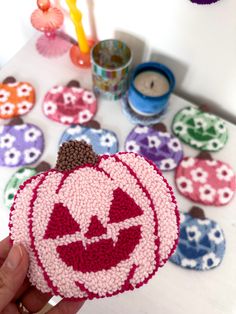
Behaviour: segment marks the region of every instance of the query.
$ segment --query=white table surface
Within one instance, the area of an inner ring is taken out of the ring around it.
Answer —
[[[204,207],[206,216],[218,222],[224,230],[227,243],[226,253],[223,261],[219,268],[204,272],[200,272],[183,269],[169,262],[160,270],[148,284],[139,289],[112,297],[98,300],[87,301],[80,312],[82,314],[181,314],[236,314],[236,196],[229,205],[217,208],[210,206]],[[25,80],[30,82],[36,87],[37,101],[35,108],[29,114],[24,117],[24,121],[34,123],[40,126],[44,131],[46,140],[46,147],[41,160],[45,160],[54,165],[55,163],[59,139],[65,127],[44,117],[41,108],[43,97],[47,90],[54,84],[65,84],[72,79],[78,79],[83,87],[91,88],[91,74],[89,70],[82,70],[73,66],[67,54],[62,57],[53,59],[47,59],[39,55],[35,48],[35,38],[32,38],[0,72],[0,80],[3,80],[6,76],[13,75],[19,80]],[[99,109],[95,118],[106,128],[117,132],[120,144],[120,150],[123,150],[125,138],[133,126],[122,113],[121,106],[119,101],[114,102],[99,100]],[[217,153],[213,154],[215,158],[228,162],[236,171],[236,127],[227,122],[229,133],[229,140],[224,149]],[[169,127],[175,113],[183,107],[191,104],[187,101],[174,95],[170,99],[168,112],[164,120]],[[180,210],[187,211],[193,204],[180,195],[176,189],[173,180],[174,172],[164,173],[169,182],[173,186]],[[1,205],[0,210],[0,239],[8,235],[8,210]],[[0,197],[2,197],[5,185],[16,169],[0,168]],[[183,144],[186,156],[196,156],[198,152]],[[0,124],[5,124],[2,120]]]

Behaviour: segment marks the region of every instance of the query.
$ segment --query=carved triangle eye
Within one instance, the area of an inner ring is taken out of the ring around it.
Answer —
[[[127,219],[139,216],[143,214],[143,211],[129,195],[121,189],[117,188],[113,193],[113,198],[109,214],[109,222],[111,223],[115,223],[123,221]]]
[[[54,208],[49,221],[44,237],[44,239],[56,239],[58,236],[61,237],[65,235],[70,235],[75,233],[80,230],[80,226],[79,225],[74,219],[71,215],[67,207],[65,207],[62,203],[58,203],[54,205]]]

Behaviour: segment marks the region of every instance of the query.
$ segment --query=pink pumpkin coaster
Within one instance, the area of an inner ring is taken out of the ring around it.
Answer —
[[[236,189],[236,178],[233,170],[230,165],[218,160],[212,160],[211,155],[208,153],[201,152],[197,158],[186,157],[182,160],[177,169],[175,178],[177,187],[180,193],[193,201],[207,205],[211,205],[220,206],[225,205],[231,201]]]
[[[73,80],[68,83],[67,86],[60,86],[62,85],[55,86],[46,93],[43,103],[43,111],[46,116],[50,119],[60,123],[68,125],[73,124],[82,124],[87,122],[92,119],[96,112],[97,108],[97,103],[96,98],[93,92],[80,87],[79,82]]]
[[[30,257],[30,265],[28,274],[30,282],[43,292],[57,295],[70,300],[83,300],[115,295],[139,287],[148,282],[160,266],[164,265],[176,248],[179,231],[179,215],[174,195],[171,188],[155,165],[139,155],[132,153],[120,153],[110,156],[106,155],[98,156],[93,152],[91,146],[84,141],[69,141],[62,145],[59,153],[56,168],[33,177],[26,181],[17,192],[11,211],[9,227],[12,241],[16,243],[21,242],[26,246]]]

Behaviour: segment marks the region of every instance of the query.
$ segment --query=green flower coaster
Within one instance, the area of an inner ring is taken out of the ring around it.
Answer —
[[[40,163],[35,167],[22,167],[17,171],[15,172],[8,182],[5,188],[4,193],[4,205],[9,209],[11,208],[14,198],[15,194],[20,186],[22,184],[28,179],[38,173],[46,171],[50,169],[52,167],[46,162],[43,161]]]
[[[191,107],[187,107],[178,112],[175,116],[172,123],[172,127],[173,133],[181,139],[185,143],[196,149],[204,151],[209,151],[213,152],[218,151],[223,148],[227,141],[228,137],[228,131],[224,121],[220,118],[211,113],[202,110],[197,108]]]

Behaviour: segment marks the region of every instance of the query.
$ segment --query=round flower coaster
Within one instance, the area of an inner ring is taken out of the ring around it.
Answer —
[[[135,124],[144,125],[144,126],[148,125],[152,125],[157,123],[161,120],[162,120],[164,116],[166,111],[160,113],[155,115],[150,116],[146,116],[136,113],[129,104],[127,95],[121,99],[122,107],[123,112],[125,116],[129,119],[131,123]]]
[[[133,152],[138,153],[150,160],[152,160],[161,170],[166,171],[175,169],[183,157],[183,149],[179,139],[173,136],[167,132],[166,126],[162,122],[152,126],[142,126],[138,125],[130,132],[125,142],[125,150],[128,152]]]
[[[43,161],[35,167],[26,167],[26,166],[21,168],[15,172],[6,185],[4,192],[4,204],[9,210],[12,205],[14,200],[14,197],[19,187],[28,179],[36,174],[47,170],[50,169],[50,165],[47,163]]]
[[[6,125],[0,127],[0,166],[13,167],[27,165],[35,163],[39,159],[43,152],[44,148],[44,136],[42,130],[37,126],[33,124],[28,123],[24,123],[20,118],[15,118]]]
[[[28,275],[30,282],[43,292],[58,295],[69,300],[83,300],[115,295],[139,287],[148,282],[160,266],[164,265],[176,248],[179,231],[179,216],[175,199],[172,190],[156,166],[144,158],[133,153],[118,153],[114,155],[96,155],[85,141],[69,141],[61,145],[55,169],[40,174],[26,181],[17,192],[10,214],[10,237],[14,243],[20,242],[24,244],[29,253],[30,263]]]
[[[173,133],[181,139],[185,143],[196,149],[206,151],[218,151],[223,148],[227,141],[228,137],[228,131],[226,127],[225,122],[221,119],[213,114],[201,110],[193,107],[188,107],[181,110],[176,114],[172,123],[172,127]],[[203,110],[207,110],[204,107]]]
[[[225,253],[225,239],[223,231],[219,225],[215,221],[205,218],[203,210],[197,207],[193,207],[189,213],[180,213],[180,232],[179,243],[176,250],[170,259],[170,261],[184,268],[203,271],[212,269],[216,267],[221,263]]]
[[[0,85],[0,119],[9,119],[26,114],[32,109],[35,103],[35,89],[30,83],[26,82],[17,82],[14,77],[7,77]]]
[[[182,160],[177,169],[175,179],[178,190],[182,194],[193,201],[207,205],[211,205],[220,206],[225,205],[231,201],[236,189],[236,178],[233,169],[227,163],[217,160],[212,160],[210,153],[201,153],[196,158],[186,157]]]
[[[94,151],[99,155],[104,154],[114,154],[118,152],[118,147],[119,145],[117,136],[114,132],[106,129],[101,128],[99,123],[93,120],[85,125],[73,125],[67,128],[64,132],[60,140],[59,145],[67,141],[74,140],[83,140],[87,143],[92,145]]]
[[[82,124],[87,122],[92,119],[96,112],[97,108],[97,102],[95,96],[93,92],[80,87],[80,83],[74,80],[69,82],[66,86],[57,85],[50,89],[46,94],[44,98],[43,105],[43,111],[46,116],[50,119],[60,123],[68,125],[73,124]]]

